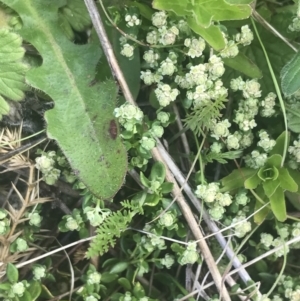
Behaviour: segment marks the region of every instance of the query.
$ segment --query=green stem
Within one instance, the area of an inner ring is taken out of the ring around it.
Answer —
[[[284,103],[279,86],[276,78],[271,64],[267,53],[259,34],[254,21],[251,17],[251,21],[258,39],[264,53],[267,63],[270,72],[275,88],[277,96],[279,100],[284,120],[286,136],[285,134],[285,141],[284,148],[282,156],[281,167],[283,167],[287,152],[288,144],[288,131],[287,120],[286,111]]]

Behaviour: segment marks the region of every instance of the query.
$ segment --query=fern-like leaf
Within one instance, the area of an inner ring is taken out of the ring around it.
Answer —
[[[90,247],[87,252],[86,255],[87,258],[90,258],[94,256],[102,255],[108,251],[110,247],[113,247],[116,243],[116,238],[119,238],[121,235],[127,228],[133,217],[137,212],[124,210],[120,210],[113,213],[105,219],[104,223],[97,229],[97,234],[93,241],[91,242]]]
[[[237,150],[235,151],[231,151],[223,153],[217,153],[211,152],[203,156],[203,161],[206,163],[211,163],[214,161],[216,161],[222,164],[224,164],[228,163],[227,160],[232,160],[238,158],[242,155],[242,151],[241,150]]]
[[[195,132],[196,135],[199,135],[203,129],[210,129],[214,126],[215,122],[215,120],[219,119],[222,115],[221,114],[221,110],[225,108],[225,104],[224,103],[228,100],[222,97],[214,101],[210,100],[202,102],[204,103],[200,106],[194,107],[193,110],[187,117],[184,121],[186,122],[186,126],[190,128],[191,130]]]

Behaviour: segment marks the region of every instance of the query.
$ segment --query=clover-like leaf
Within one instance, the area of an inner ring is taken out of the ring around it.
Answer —
[[[25,73],[28,69],[28,66],[21,61],[24,55],[25,51],[22,45],[22,39],[19,35],[8,30],[9,29],[2,28],[0,31],[0,96],[0,120],[2,117],[2,115],[9,113],[9,106],[3,97],[3,96],[11,100],[16,101],[21,101],[24,97],[24,91],[27,87],[25,83]]]

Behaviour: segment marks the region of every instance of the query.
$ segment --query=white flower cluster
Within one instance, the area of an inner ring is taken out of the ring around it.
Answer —
[[[219,78],[224,74],[225,70],[224,65],[221,59],[213,54],[210,58],[208,63],[201,64],[190,67],[190,71],[183,76],[178,75],[175,77],[175,81],[180,87],[184,89],[188,89],[186,96],[186,98],[193,101],[194,107],[201,107],[207,104],[207,102],[212,100],[216,100],[220,98],[226,98],[228,94],[227,89],[223,86],[223,82]]]
[[[267,154],[265,153],[260,153],[259,151],[255,150],[251,152],[251,155],[249,155],[245,156],[245,160],[246,166],[251,168],[256,169],[260,168],[264,166],[267,159]]]
[[[251,222],[247,221],[246,219],[246,215],[242,214],[237,216],[232,219],[232,224],[234,228],[234,235],[240,238],[244,237],[247,233],[251,231]]]
[[[270,117],[274,115],[276,111],[275,110],[274,108],[276,103],[275,104],[276,94],[272,92],[270,92],[261,102],[260,106],[262,107],[261,112],[260,111],[261,116],[266,117]]]
[[[219,185],[220,184],[212,182],[214,183],[210,183],[207,185],[198,185],[196,190],[195,192],[196,196],[200,198],[205,202],[207,203],[209,207],[210,207],[208,211],[210,215],[213,220],[220,220],[225,212],[224,206],[225,207],[229,206],[232,202],[232,198],[230,194],[228,193],[221,193],[219,190]]]
[[[270,152],[273,148],[275,146],[276,142],[275,140],[269,138],[269,134],[264,130],[262,130],[259,132],[259,136],[260,140],[257,145],[262,148],[266,153]]]
[[[243,94],[244,99],[239,102],[238,110],[235,110],[235,115],[234,122],[238,124],[239,128],[243,131],[247,132],[257,126],[256,122],[255,122],[254,118],[258,113],[258,103],[259,103],[258,99],[261,95],[260,84],[255,79],[243,81],[241,77],[232,80],[230,85],[232,90],[235,91],[241,90]]]
[[[131,45],[127,43],[123,44],[121,52],[120,51],[121,55],[122,55],[130,59],[132,59],[134,54],[134,47]]]
[[[144,82],[147,85],[152,85],[154,83],[159,83],[163,78],[160,74],[156,73],[153,73],[149,70],[145,70],[147,71],[141,71],[141,75],[140,77]]]
[[[194,264],[199,258],[199,254],[197,251],[197,246],[196,242],[189,242],[185,250],[178,260],[178,263],[182,265],[189,264]]]
[[[141,21],[136,14],[130,15],[131,14],[126,14],[125,19],[125,20],[127,24],[126,24],[128,27],[132,27],[137,26],[141,24]]]
[[[159,64],[157,62],[159,58],[159,54],[153,50],[151,49],[149,50],[144,52],[143,58],[146,62],[151,68],[155,67]]]
[[[119,119],[118,120],[123,127],[128,131],[133,131],[131,132],[136,133],[136,124],[141,124],[144,116],[143,113],[140,109],[140,108],[129,103],[125,103],[119,107],[114,109],[114,116]]]
[[[235,203],[242,206],[246,206],[247,204],[250,200],[250,199],[247,195],[247,190],[245,189],[240,189],[236,195],[235,196]]]
[[[226,46],[220,53],[221,57],[224,58],[232,58],[238,55],[239,51],[237,44],[233,40],[227,41],[227,39],[225,39]]]
[[[36,162],[35,167],[43,173],[43,178],[45,182],[49,185],[53,185],[58,179],[60,175],[60,170],[54,168],[55,162],[54,158],[56,157],[56,153],[55,151],[51,151],[47,153],[43,153],[42,156],[36,158],[35,160]]]
[[[218,122],[214,121],[214,125],[213,127],[211,136],[218,140],[222,137],[223,138],[227,137],[229,134],[229,130],[228,130],[231,125],[231,124],[227,119],[223,120]]]
[[[238,33],[235,38],[236,42],[241,43],[243,46],[250,45],[254,37],[253,34],[248,25],[245,25],[241,27],[241,33]]]
[[[159,28],[158,27],[159,37],[159,43],[160,43],[165,46],[174,44],[176,40],[176,38],[179,34],[179,31],[177,27],[176,26],[172,26],[169,28],[165,27],[167,26],[163,26]]]
[[[300,17],[296,16],[298,17],[296,17],[292,20],[292,24],[289,25],[288,29],[293,32],[299,32],[300,30]]]
[[[293,141],[293,146],[289,146],[288,151],[296,162],[299,163],[300,163],[300,134],[298,137],[298,140]]]
[[[272,247],[274,247],[283,246],[285,243],[284,239],[280,237],[278,237],[274,239],[272,235],[267,233],[262,233],[261,236],[260,242],[264,247],[267,251],[268,250]],[[278,257],[282,257],[284,254],[284,252],[289,252],[289,250],[288,246],[285,246],[275,252],[274,254],[278,259]]]
[[[205,48],[205,41],[200,36],[198,39],[194,38],[190,39],[190,38],[185,39],[184,44],[188,49],[187,56],[191,57],[192,58],[199,57],[201,56],[203,51]]]
[[[155,92],[157,99],[160,105],[160,106],[165,107],[169,105],[170,103],[174,101],[179,94],[179,90],[176,88],[172,89],[170,85],[161,83],[159,83],[157,88],[156,88],[154,92]]]

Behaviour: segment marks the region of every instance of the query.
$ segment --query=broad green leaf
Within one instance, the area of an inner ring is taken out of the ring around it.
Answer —
[[[124,145],[118,135],[118,126],[113,116],[113,112],[117,94],[117,88],[114,82],[110,81],[94,84],[95,72],[95,67],[101,55],[98,42],[92,39],[91,43],[87,45],[75,45],[68,40],[59,28],[57,16],[57,12],[61,2],[57,0],[46,3],[42,0],[0,0],[17,12],[23,21],[23,27],[20,32],[23,38],[33,45],[39,52],[43,59],[42,66],[29,71],[26,76],[26,81],[35,88],[43,91],[53,99],[55,103],[54,109],[48,111],[44,114],[48,125],[47,131],[49,138],[55,139],[69,161],[75,173],[96,196],[106,199],[113,197],[123,183],[127,167],[127,156]]]
[[[279,186],[270,198],[270,202],[272,211],[278,221],[282,222],[286,220],[287,216],[286,211],[286,207],[283,189],[280,187]]]
[[[223,187],[219,190],[222,192],[226,192],[234,190],[239,188],[244,187],[244,183],[247,178],[251,177],[258,172],[256,171],[258,170],[247,168],[240,168],[242,169],[237,169],[235,170],[230,174],[222,179],[221,180],[222,185]]]
[[[254,211],[260,210],[254,215],[254,222],[257,224],[261,224],[265,219],[270,211],[271,210],[267,207],[262,208],[264,209],[260,209],[263,205],[262,203],[257,200],[256,201]],[[260,197],[262,196],[260,195],[259,195]]]
[[[257,173],[256,171],[256,173],[247,179],[246,179],[244,183],[244,187],[247,189],[256,189],[257,187],[261,182],[261,180]]]
[[[298,210],[300,210],[300,194],[298,193],[294,193],[287,191],[286,190],[285,194],[287,198],[294,207]]]
[[[224,38],[221,31],[219,27],[215,25],[210,25],[210,26],[206,28],[198,24],[194,18],[189,18],[188,17],[187,22],[189,26],[194,32],[198,34],[213,48],[218,51],[222,50],[226,46]]]
[[[129,264],[128,262],[121,262],[123,261],[119,262],[113,266],[110,270],[110,273],[113,274],[117,274],[122,272],[128,268]]]
[[[118,278],[118,283],[126,290],[131,291],[132,287],[130,282],[127,278],[123,278],[123,277],[119,279]]]
[[[274,147],[270,152],[269,154],[272,155],[278,155],[282,156],[282,155],[284,151],[284,147],[285,141],[286,133],[285,131],[280,134],[280,136],[276,139],[276,143]],[[289,144],[290,135],[289,133],[288,142]],[[281,162],[279,165],[280,166]]]
[[[297,192],[298,190],[298,186],[296,182],[294,180],[290,175],[287,169],[285,168],[281,168],[279,171],[279,177],[280,185],[282,189],[287,190],[293,192]]]
[[[152,181],[158,181],[161,185],[164,182],[166,174],[165,165],[160,162],[155,162],[153,166],[152,167],[149,178],[151,182]]]
[[[21,101],[24,97],[24,92],[27,88],[25,81],[25,73],[28,69],[28,66],[24,64],[21,60],[23,59],[25,51],[22,45],[22,38],[17,34],[12,32],[8,29],[4,28],[0,28],[0,96],[0,120],[2,119],[2,115],[8,114],[9,110],[9,106],[2,96],[15,101]]]
[[[20,301],[34,301],[34,298],[33,300],[29,292],[27,291],[26,290],[22,296],[18,298],[19,300]]]
[[[295,133],[300,133],[300,104],[298,103],[297,103],[290,105],[286,105],[287,113],[287,118],[288,126],[289,130],[290,130]]]
[[[225,64],[226,65],[233,69],[238,71],[252,78],[260,78],[262,77],[262,73],[261,71],[255,63],[249,59],[246,55],[241,52],[239,52],[237,56],[233,58],[224,58],[223,60]]]
[[[289,174],[295,182],[297,184],[298,188],[297,192],[300,193],[300,174],[298,170],[295,170],[288,168],[288,172]]]
[[[29,288],[27,289],[30,294],[32,299],[30,300],[34,301],[37,300],[37,299],[40,295],[42,290],[41,283],[38,281],[32,281],[30,284]]]
[[[287,96],[291,95],[300,89],[300,52],[298,51],[290,61],[282,68],[281,75],[281,86],[283,93]]]
[[[280,185],[280,181],[278,179],[273,181],[271,180],[267,181],[262,184],[264,191],[267,197],[270,198]]]
[[[8,263],[6,269],[6,274],[8,279],[11,284],[12,282],[12,284],[17,282],[19,277],[18,269],[12,264],[10,263]]]
[[[251,14],[252,11],[250,5],[246,4],[240,4],[234,5],[230,4],[223,0],[194,0],[193,4],[187,0],[153,0],[153,7],[157,9],[164,10],[170,10],[174,12],[179,16],[183,16],[188,14],[188,12],[192,14],[198,24],[204,27],[209,27],[213,21],[239,20],[248,18]]]

